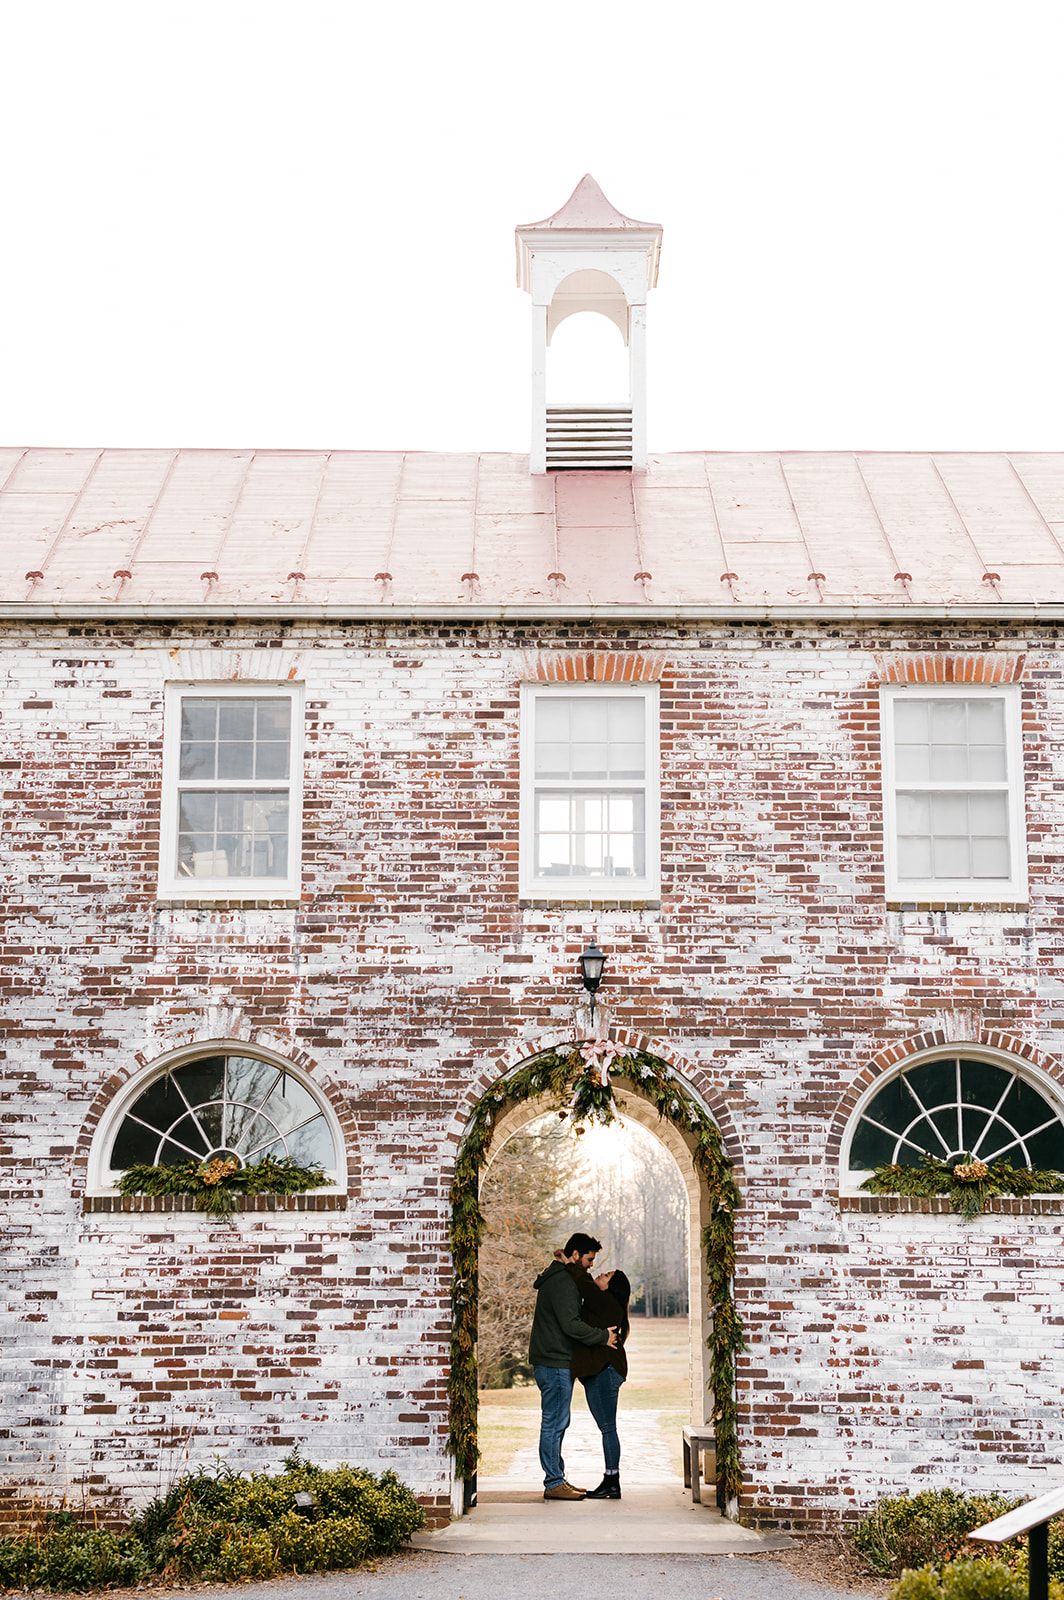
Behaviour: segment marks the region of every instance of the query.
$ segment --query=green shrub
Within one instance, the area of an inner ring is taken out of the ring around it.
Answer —
[[[1027,1578],[998,1560],[981,1558],[951,1562],[939,1570],[930,1564],[916,1571],[908,1570],[889,1593],[888,1600],[1028,1600]],[[1049,1589],[1050,1600],[1064,1600],[1064,1585],[1052,1580]]]
[[[128,1534],[120,1535],[104,1530],[76,1528],[71,1518],[71,1525],[49,1528],[23,1539],[0,1540],[0,1584],[4,1587],[31,1587],[78,1591],[137,1583],[151,1571],[151,1563],[140,1542]]]
[[[152,1573],[172,1581],[265,1578],[284,1572],[314,1572],[354,1566],[374,1556],[393,1553],[423,1522],[423,1513],[408,1488],[390,1471],[380,1476],[346,1465],[329,1472],[294,1456],[280,1475],[241,1475],[227,1471],[187,1474],[167,1493],[135,1515],[126,1533],[79,1529],[69,1512],[53,1513],[43,1519],[40,1531],[25,1539],[0,1539],[0,1587],[80,1590],[134,1584]],[[297,1512],[295,1496],[303,1491],[314,1496],[308,1513]]]
[[[963,1560],[970,1563],[988,1560],[986,1544],[969,1540],[969,1533],[1027,1501],[1006,1499],[996,1495],[966,1495],[948,1488],[883,1499],[855,1530],[854,1544],[877,1575],[897,1577],[907,1570],[944,1569],[947,1563]],[[1024,1536],[994,1547],[994,1558],[1015,1574],[1027,1573],[1027,1540]],[[1048,1538],[1050,1577],[1064,1582],[1064,1517],[1050,1523]],[[921,1592],[914,1589],[912,1600]]]

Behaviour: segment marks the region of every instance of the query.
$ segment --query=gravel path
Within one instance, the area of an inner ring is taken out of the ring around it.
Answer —
[[[621,1595],[634,1600],[748,1600],[854,1600],[854,1592],[796,1577],[776,1558],[762,1557],[562,1555],[520,1556],[441,1556],[433,1552],[404,1555],[378,1564],[376,1569],[243,1584],[238,1588],[242,1600],[392,1600],[545,1600],[589,1600],[589,1595]]]

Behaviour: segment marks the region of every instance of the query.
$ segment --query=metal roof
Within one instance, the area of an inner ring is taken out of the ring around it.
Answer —
[[[531,478],[525,455],[190,449],[50,449],[0,450],[0,615],[327,615],[554,616],[951,614],[1064,616],[1064,453],[1017,454],[787,453],[691,453],[654,456],[646,472],[572,472]]]

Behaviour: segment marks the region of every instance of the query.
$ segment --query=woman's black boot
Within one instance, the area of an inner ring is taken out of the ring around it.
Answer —
[[[621,1496],[619,1473],[606,1473],[601,1482],[596,1488],[587,1492],[585,1499],[602,1499],[619,1500]]]

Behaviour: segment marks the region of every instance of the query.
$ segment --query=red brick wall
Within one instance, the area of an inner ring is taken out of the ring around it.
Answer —
[[[750,1509],[813,1523],[915,1481],[1034,1488],[1034,1468],[1061,1460],[1058,1213],[993,1215],[969,1226],[944,1215],[839,1210],[838,1117],[878,1055],[924,1034],[950,1042],[1005,1035],[1056,1073],[1062,1020],[1059,808],[1064,730],[1053,634],[902,626],[411,628],[381,625],[10,631],[5,638],[0,753],[4,781],[2,1038],[8,1311],[1,1393],[12,1486],[50,1494],[86,1482],[100,1494],[149,1494],[188,1460],[274,1468],[295,1443],[316,1458],[394,1467],[432,1505],[446,1502],[447,1192],[456,1138],[481,1083],[526,1040],[583,1029],[575,958],[593,931],[610,958],[601,998],[613,1020],[691,1061],[694,1084],[721,1108],[745,1184],[736,1290],[752,1340],[738,1386]],[[345,1209],[254,1210],[226,1227],[182,1211],[83,1212],[84,1154],[112,1088],[177,1047],[218,1038],[259,1042],[301,1064],[345,1113],[352,1167]],[[1030,908],[903,912],[883,906],[877,684],[906,674],[909,661],[931,662],[931,681],[1023,681],[1032,887]],[[661,679],[663,895],[659,909],[522,906],[517,898],[518,690],[522,677],[565,678]],[[241,677],[306,683],[307,724],[304,891],[300,906],[159,904],[156,895],[163,683]]]

